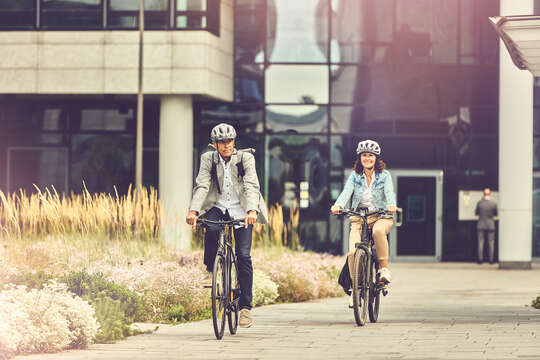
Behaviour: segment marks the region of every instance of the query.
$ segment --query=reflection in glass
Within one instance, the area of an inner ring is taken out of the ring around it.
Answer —
[[[354,1],[344,0],[332,1],[332,20],[331,63],[346,62],[377,63],[385,61],[388,55],[388,50],[391,44],[393,31],[394,0],[358,0]]]
[[[207,3],[206,0],[177,0],[177,5],[176,10],[179,11],[206,11],[207,7]]]
[[[83,109],[81,113],[80,131],[97,130],[122,131],[127,130],[129,125],[134,122],[134,109],[130,108],[123,111],[116,109]]]
[[[328,57],[328,0],[297,0],[293,1],[287,0],[267,0],[267,49],[270,62],[300,62],[317,63],[326,62]]]
[[[242,63],[264,62],[265,16],[264,0],[237,0],[235,3],[235,53],[236,61]]]
[[[207,24],[205,15],[194,14],[192,15],[181,15],[176,17],[176,27],[179,28],[206,28]]]
[[[7,143],[12,146],[36,146],[46,144],[62,144],[64,136],[60,133],[65,129],[67,114],[64,109],[54,108],[45,108],[29,106],[29,103],[17,103],[13,108],[14,114],[8,117],[8,124],[9,134]]]
[[[237,65],[235,73],[235,102],[264,102],[264,84],[263,69],[262,65],[258,65],[240,64],[242,65]]]
[[[67,171],[66,163],[67,157],[67,152],[65,148],[52,148],[27,149],[21,149],[13,148],[8,151],[9,161],[9,192],[15,192],[22,189],[29,193],[36,193],[35,184],[42,190],[47,187],[52,191],[52,185],[59,193],[67,191],[66,175]]]
[[[234,126],[237,130],[237,132],[246,133],[258,133],[263,131],[263,110],[262,106],[254,104],[252,105],[241,105],[243,106],[228,104],[204,104],[199,111],[199,117],[197,121],[197,132],[204,134],[204,136],[208,138],[211,130],[214,126],[220,123],[228,123]]]
[[[343,166],[342,152],[343,150],[343,140],[341,136],[330,136],[330,164],[332,169],[336,168],[341,169]],[[333,191],[331,197],[334,198],[334,192]],[[333,177],[332,180],[336,180]],[[335,197],[337,200],[337,195]],[[341,178],[340,181],[341,183]]]
[[[466,64],[498,64],[498,53],[499,39],[488,20],[479,21],[479,19],[487,19],[491,16],[499,16],[499,1],[493,0],[461,0],[461,41],[460,45],[461,49],[461,63]]]
[[[45,27],[60,28],[100,28],[102,25],[102,12],[100,6],[100,0],[42,0],[42,8],[41,25]]]
[[[292,184],[294,189],[299,189],[307,183],[309,204],[307,208],[302,208],[300,214],[300,242],[306,249],[321,249],[326,248],[328,219],[328,149],[327,138],[323,136],[272,136],[267,138],[267,150],[266,159],[268,171],[267,178],[267,196],[268,204],[281,203],[286,191],[286,184]]]
[[[133,150],[135,146],[135,137],[131,135],[99,134],[91,135],[72,135],[72,163],[71,182],[73,191],[78,192],[83,191],[83,180],[90,193],[97,192],[114,193],[114,185],[117,188],[119,193],[126,193],[130,184],[133,180],[134,165],[133,164]]]
[[[439,121],[438,116],[438,108],[439,104],[438,91],[440,68],[435,65],[431,66],[416,64],[401,65],[398,69],[390,64],[370,66],[332,66],[331,89],[331,95],[332,103],[364,104],[366,121],[383,121],[403,119]]]
[[[139,1],[127,0],[109,0],[109,5],[111,10],[126,10],[139,11]],[[168,0],[145,0],[144,7],[145,11],[148,10],[168,10]]]
[[[265,77],[265,99],[267,103],[289,103],[312,104],[318,103],[323,104],[327,104],[329,99],[328,88],[328,67],[320,65],[272,65],[266,70]]]
[[[457,48],[458,0],[433,1],[429,0],[396,1],[396,33],[392,50],[396,62],[414,62],[457,63]]]
[[[533,247],[533,252],[532,256],[536,257],[540,257],[540,178],[534,178],[533,181]]]
[[[328,129],[328,121],[327,106],[313,105],[270,105],[266,107],[266,127],[268,131],[275,132],[306,133],[326,133]]]

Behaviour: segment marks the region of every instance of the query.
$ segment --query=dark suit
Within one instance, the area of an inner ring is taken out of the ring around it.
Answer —
[[[483,262],[483,254],[485,238],[485,234],[487,234],[489,250],[489,261],[494,262],[495,229],[494,217],[497,216],[497,205],[494,201],[483,198],[476,205],[475,213],[479,218],[477,223],[478,245],[478,261]]]

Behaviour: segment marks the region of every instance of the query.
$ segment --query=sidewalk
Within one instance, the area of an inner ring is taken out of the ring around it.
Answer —
[[[237,335],[230,336],[227,329],[223,340],[216,341],[210,320],[174,326],[162,325],[154,334],[131,337],[116,344],[100,344],[91,346],[89,350],[71,351],[57,354],[20,356],[15,359],[60,359],[64,360],[101,359],[129,360],[168,359],[386,359],[540,359],[540,310],[525,307],[540,293],[540,264],[534,264],[532,271],[498,270],[496,265],[480,265],[464,263],[427,263],[423,264],[393,263],[392,268],[393,282],[388,296],[382,299],[379,322],[361,327],[355,326],[352,310],[348,309],[346,297],[305,303],[272,305],[254,309],[254,324],[252,328],[239,330]]]

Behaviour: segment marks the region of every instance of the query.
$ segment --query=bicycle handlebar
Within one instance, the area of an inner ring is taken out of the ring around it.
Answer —
[[[223,220],[220,220],[216,221],[203,218],[197,218],[197,223],[199,223],[205,225],[210,225],[208,224],[215,225],[223,226],[230,225],[232,226],[237,225],[243,225],[244,223],[244,219]]]
[[[370,211],[367,210],[369,209],[360,209],[360,211],[355,211],[351,209],[340,209],[340,210],[339,214],[333,214],[337,216],[339,215],[356,216],[366,217],[374,215],[393,215],[393,213],[390,213],[383,209],[378,209]]]

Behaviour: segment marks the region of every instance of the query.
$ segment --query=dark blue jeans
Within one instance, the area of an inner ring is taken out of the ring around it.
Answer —
[[[234,230],[235,244],[235,251],[238,261],[238,274],[241,291],[240,304],[240,309],[251,309],[252,298],[253,272],[252,262],[250,253],[252,240],[252,231],[253,225],[249,225],[248,228],[242,227]],[[214,262],[217,252],[220,226],[208,226],[205,236],[204,253],[204,263],[208,271],[213,271]],[[228,213],[223,214],[220,209],[214,207],[204,214],[205,218],[215,221],[222,220],[230,220]]]

